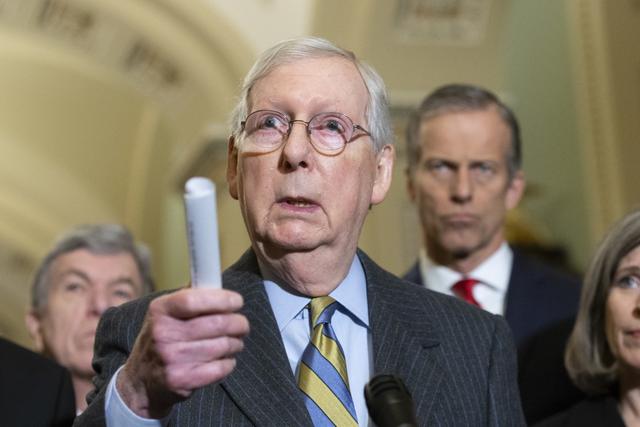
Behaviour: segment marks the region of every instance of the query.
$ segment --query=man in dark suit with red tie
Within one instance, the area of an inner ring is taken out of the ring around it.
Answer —
[[[560,273],[512,248],[505,241],[504,227],[507,211],[517,206],[525,190],[525,179],[521,166],[521,146],[519,125],[513,112],[493,94],[480,87],[456,84],[441,87],[426,97],[411,119],[407,129],[408,191],[417,208],[422,228],[423,246],[418,261],[406,275],[405,279],[443,293],[457,296],[492,313],[504,316],[512,330],[522,361],[526,362],[525,348],[536,335],[575,316],[579,295],[579,282],[567,275]],[[555,351],[557,363],[562,370],[562,344]],[[529,384],[522,388],[526,415]]]

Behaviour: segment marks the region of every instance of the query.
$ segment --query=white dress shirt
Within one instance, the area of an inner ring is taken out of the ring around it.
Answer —
[[[503,243],[492,255],[466,276],[447,267],[435,264],[427,255],[425,250],[421,249],[419,256],[420,273],[424,284],[429,289],[453,296],[452,286],[462,278],[470,278],[480,281],[473,289],[473,296],[483,309],[495,314],[504,315],[505,311],[505,300],[512,267],[513,253],[507,244]]]
[[[331,318],[331,324],[345,353],[350,389],[360,427],[369,426],[369,418],[364,397],[364,387],[370,378],[372,348],[369,321],[366,280],[362,266],[357,256],[355,256],[347,276],[330,295],[341,304]],[[305,307],[311,299],[290,293],[272,281],[265,280],[264,285],[280,331],[293,374],[297,377],[297,372],[303,352],[310,341],[311,331],[309,319],[309,310]],[[122,366],[113,376],[108,385],[105,398],[106,426],[158,427],[167,425],[170,417],[159,420],[142,418],[131,411],[122,400],[115,386],[117,376]]]

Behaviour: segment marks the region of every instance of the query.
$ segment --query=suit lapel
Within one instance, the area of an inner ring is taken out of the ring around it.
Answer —
[[[412,288],[378,267],[360,250],[358,254],[364,267],[368,285],[369,312],[373,343],[374,375],[385,373],[399,376],[411,392],[419,419],[429,420],[439,391],[439,386],[444,377],[444,371],[439,346],[439,338],[428,319],[430,314],[415,303],[415,292]],[[427,381],[429,386],[425,387]]]
[[[539,272],[527,265],[526,261],[518,251],[513,250],[512,272],[510,276],[506,298],[505,309],[505,318],[511,329],[516,343],[519,345],[525,330],[528,322],[539,317],[539,305],[530,302],[537,300],[536,290],[540,277]]]
[[[244,312],[251,325],[251,332],[245,340],[245,350],[237,357],[237,369],[220,384],[236,404],[255,425],[312,425],[293,375],[290,369],[283,343],[263,285],[253,253],[247,253],[238,263],[227,271],[224,278],[225,287],[240,292],[246,300]],[[428,319],[429,315],[425,310],[415,304],[413,288],[404,284],[394,276],[377,267],[363,252],[359,251],[358,255],[364,267],[368,288],[369,313],[373,344],[374,375],[386,373],[400,377],[411,392],[419,419],[429,420],[439,391],[439,386],[445,376],[439,348],[439,338]],[[429,387],[424,386],[425,381],[429,383]]]
[[[412,283],[420,285],[424,285],[421,274],[420,269],[419,261],[417,261],[406,274],[402,277],[403,279]]]
[[[245,340],[245,349],[237,357],[237,366],[233,373],[220,384],[239,407],[255,425],[312,425],[289,364],[279,330],[260,276],[255,256],[249,252],[234,266],[229,269],[224,278],[225,287],[235,290],[242,294],[245,300],[245,307],[243,311],[250,323],[251,329],[249,336]]]

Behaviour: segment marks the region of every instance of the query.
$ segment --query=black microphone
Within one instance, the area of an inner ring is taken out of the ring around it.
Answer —
[[[401,379],[393,375],[384,374],[380,374],[371,379],[369,383],[364,387],[365,398],[370,417],[378,427],[417,427],[414,405],[412,397]]]

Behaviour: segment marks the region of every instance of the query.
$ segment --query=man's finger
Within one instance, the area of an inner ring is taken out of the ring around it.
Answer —
[[[187,342],[180,342],[163,345],[159,345],[159,350],[164,363],[168,366],[171,365],[186,365],[207,363],[232,357],[244,348],[243,339],[227,336],[211,339]]]
[[[242,296],[236,292],[224,289],[202,289],[188,288],[169,294],[163,296],[151,302],[150,309],[157,310],[165,313],[173,317],[186,319],[206,314],[225,313],[233,312],[239,310],[243,304]]]
[[[248,334],[249,330],[249,323],[244,315],[237,313],[227,313],[223,314],[213,314],[203,315],[185,320],[176,319],[168,317],[158,318],[152,327],[154,338],[159,342],[184,341],[202,340],[216,338],[222,336],[242,337]]]
[[[184,394],[185,391],[192,391],[204,386],[217,382],[223,379],[232,372],[236,365],[236,358],[227,358],[212,362],[199,364],[177,366],[173,369],[169,369],[165,374],[167,388],[179,394]]]

